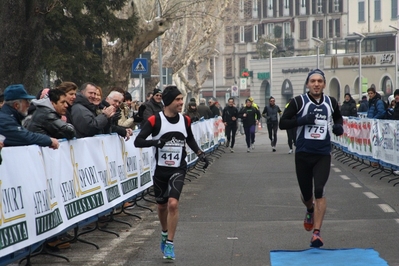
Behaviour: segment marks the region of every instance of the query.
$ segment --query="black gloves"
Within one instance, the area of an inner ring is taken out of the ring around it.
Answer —
[[[332,128],[332,132],[337,136],[341,136],[344,132],[344,130],[341,124],[334,124]]]
[[[209,161],[204,152],[201,152],[198,156],[198,157],[200,161],[205,163],[203,167],[203,171],[204,170],[209,166]]]
[[[309,125],[314,125],[315,123],[315,118],[316,120],[315,114],[311,113],[309,114],[308,114],[304,116],[297,119],[297,122],[298,126]]]
[[[156,142],[152,145],[155,146],[157,148],[158,148],[162,149],[164,146],[166,142],[165,140],[161,139],[157,140],[154,141]]]

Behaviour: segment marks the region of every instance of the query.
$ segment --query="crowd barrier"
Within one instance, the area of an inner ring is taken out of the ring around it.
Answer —
[[[344,133],[343,135],[338,137],[332,134],[332,144],[338,149],[362,161],[368,161],[390,170],[391,172],[399,170],[399,121],[394,120],[370,119],[362,117],[358,118],[352,117],[344,117],[343,121]]]
[[[135,131],[130,140],[126,141],[116,135],[101,135],[93,137],[60,142],[60,147],[56,150],[35,145],[19,147],[7,147],[2,149],[3,162],[0,167],[0,265],[5,265],[30,254],[42,243],[68,229],[74,228],[81,222],[97,216],[122,204],[152,186],[152,175],[154,168],[154,159],[153,148],[135,148],[134,141],[139,131]],[[197,122],[192,124],[192,130],[197,143],[205,152],[209,152],[216,148],[224,139],[224,127],[221,117]],[[187,162],[189,166],[196,164],[197,156],[187,147]]]

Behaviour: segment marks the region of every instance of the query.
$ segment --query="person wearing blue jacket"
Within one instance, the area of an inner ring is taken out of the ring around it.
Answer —
[[[371,87],[367,90],[367,91],[369,99],[369,108],[367,112],[367,118],[370,118],[381,119],[385,118],[386,111],[385,106],[380,94],[376,92],[375,88]]]
[[[31,132],[24,128],[21,123],[22,119],[27,116],[30,100],[35,99],[36,97],[28,94],[22,84],[14,84],[7,87],[4,92],[4,105],[0,111],[0,134],[6,137],[4,141],[4,146],[18,146],[31,145],[35,144],[44,147],[48,146],[54,149],[58,149],[59,145],[58,140],[43,134]]]

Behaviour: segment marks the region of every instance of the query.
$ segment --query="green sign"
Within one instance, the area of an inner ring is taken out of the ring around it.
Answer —
[[[368,79],[366,78],[362,78],[362,91],[363,93],[367,92],[368,86]]]
[[[257,74],[258,79],[264,80],[266,79],[270,79],[270,72],[261,72]]]

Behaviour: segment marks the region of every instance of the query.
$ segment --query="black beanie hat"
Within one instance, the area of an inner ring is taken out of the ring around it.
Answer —
[[[181,93],[177,87],[175,86],[167,86],[164,90],[162,94],[162,100],[164,104],[164,106],[168,106],[169,105],[174,101],[177,96],[181,94]]]
[[[156,95],[158,93],[162,94],[162,90],[158,89],[160,88],[155,88],[153,91],[153,95]]]
[[[324,72],[319,69],[315,69],[309,72],[307,77],[306,80],[305,84],[307,84],[309,80],[310,77],[315,74],[318,74],[322,76],[325,83],[325,76]]]
[[[399,95],[399,89],[396,89],[394,92],[394,96]]]

